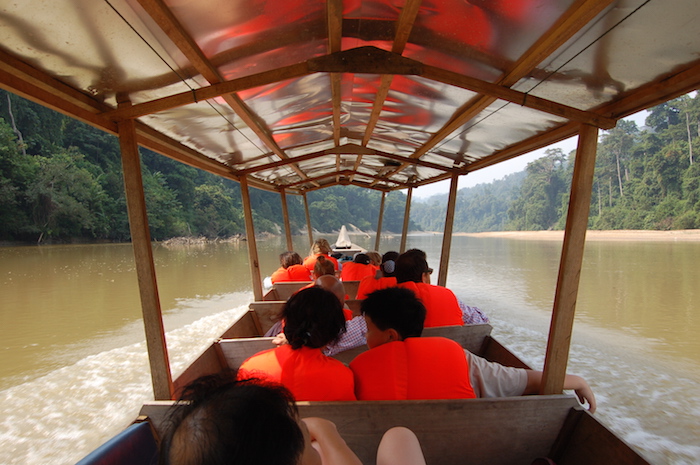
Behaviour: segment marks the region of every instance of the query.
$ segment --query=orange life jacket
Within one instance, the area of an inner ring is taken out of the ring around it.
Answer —
[[[350,364],[355,380],[355,390],[358,400],[408,400],[476,398],[475,394],[470,383],[468,362],[461,346],[450,339],[439,337],[412,337],[404,340],[386,343],[358,355]]]
[[[460,308],[456,297],[452,291],[444,287],[423,283],[406,282],[398,284],[398,287],[412,290],[422,302],[426,308],[426,318],[424,323],[424,327],[463,325],[462,316],[462,312]]]
[[[326,259],[331,261],[334,265],[334,269],[337,271],[339,268],[337,259],[329,255],[323,254],[319,254],[315,255],[312,255],[305,258],[303,264],[312,274],[318,256],[323,255]]]
[[[363,278],[369,276],[373,277],[376,273],[377,268],[370,264],[364,264],[352,262],[344,263],[341,272],[341,281],[359,281]]]
[[[311,276],[308,270],[302,265],[292,265],[287,268],[280,267],[276,271],[272,273],[271,278],[272,283],[280,282],[299,281],[311,281]]]
[[[328,401],[355,400],[353,375],[350,369],[338,360],[325,356],[320,349],[313,349],[306,347],[292,349],[290,345],[283,345],[276,348],[261,352],[245,360],[238,371],[238,379],[255,377],[280,383],[290,390],[297,401]]]
[[[364,299],[371,293],[378,290],[397,286],[397,282],[395,277],[390,277],[374,278],[374,276],[367,276],[361,280],[358,289],[356,299]]]

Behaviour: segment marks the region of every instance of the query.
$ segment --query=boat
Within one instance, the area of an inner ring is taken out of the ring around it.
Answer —
[[[340,257],[336,257],[345,260],[352,260],[355,254],[360,253],[365,253],[367,250],[356,244],[352,243],[349,234],[345,225],[342,225],[336,242],[332,246],[332,252]]]
[[[143,406],[157,431],[160,408],[171,404],[185,381],[232,363],[223,350],[258,343],[262,327],[254,308],[241,317],[222,338],[175,379],[170,372],[141,177],[139,147],[240,183],[255,306],[265,302],[257,252],[249,188],[279,192],[288,250],[293,250],[287,195],[302,196],[310,245],[314,241],[306,193],[335,185],[353,185],[381,192],[374,249],[379,251],[386,194],[396,190],[407,190],[400,250],[405,251],[413,189],[447,179],[450,185],[437,284],[446,285],[459,177],[577,135],[578,141],[567,221],[544,366],[544,383],[540,396],[489,400],[376,403],[301,403],[300,412],[332,418],[365,463],[382,427],[402,419],[417,431],[431,463],[529,463],[540,454],[561,463],[649,463],[562,392],[569,351],[587,223],[599,130],[612,129],[619,119],[700,88],[700,11],[695,0],[675,0],[671,9],[664,0],[391,1],[305,2],[284,0],[175,2],[170,0],[27,0],[3,4],[3,37],[0,43],[0,87],[119,137],[128,210],[156,406]],[[142,436],[148,444],[150,428],[134,427]],[[474,436],[468,452],[457,444]],[[518,363],[501,350],[505,363]],[[105,446],[124,448],[122,439]]]

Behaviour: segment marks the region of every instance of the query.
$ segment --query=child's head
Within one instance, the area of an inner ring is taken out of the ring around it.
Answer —
[[[333,263],[322,255],[318,257],[314,265],[313,274],[315,278],[325,275],[335,275],[335,267]]]
[[[287,340],[293,349],[298,349],[302,347],[321,348],[335,341],[346,331],[344,314],[339,299],[331,292],[319,287],[314,287],[301,290],[292,296],[285,305],[283,312],[283,317],[285,321],[284,333]]]
[[[367,342],[370,349],[388,340],[381,341],[372,338],[370,326],[374,326],[380,332],[384,332],[388,339],[390,339],[388,332],[393,330],[396,334],[394,340],[403,340],[409,337],[419,337],[422,333],[426,314],[426,310],[424,306],[411,290],[399,288],[389,288],[373,292],[362,302],[361,311],[366,318],[368,327]]]
[[[168,428],[161,444],[161,462],[168,465],[245,464],[273,463],[283,465],[297,465],[305,451],[306,441],[300,426],[294,399],[289,391],[280,385],[254,380],[235,381],[235,376],[219,374],[200,378],[186,388],[181,399],[189,401],[180,403],[171,411],[167,424]]]
[[[369,251],[365,254],[370,258],[370,263],[375,266],[380,266],[382,262],[382,257],[378,252],[374,251]]]
[[[293,265],[299,265],[303,264],[303,260],[301,256],[297,252],[291,251],[286,251],[279,256],[281,266],[285,269]]]

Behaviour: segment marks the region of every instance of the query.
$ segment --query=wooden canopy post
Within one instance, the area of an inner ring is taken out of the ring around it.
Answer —
[[[406,249],[407,238],[410,216],[410,209],[411,201],[412,197],[413,187],[409,187],[408,190],[405,208],[403,227],[400,245],[399,253],[403,253]]]
[[[562,392],[566,373],[571,338],[585,242],[594,173],[598,135],[598,128],[588,125],[582,125],[579,136],[572,181],[571,191],[558,277],[548,341],[541,390],[541,394],[557,394]]]
[[[241,194],[243,203],[246,232],[251,278],[253,286],[254,297],[255,301],[262,301],[263,297],[262,283],[256,243],[254,225],[247,179],[245,176],[241,176],[240,179]]]
[[[155,400],[170,400],[174,392],[160,304],[144,193],[140,159],[136,137],[135,122],[130,119],[119,123],[118,128],[127,206],[132,246],[134,254],[149,360],[154,396]]]
[[[287,250],[293,251],[293,243],[290,223],[286,196],[286,192],[283,188],[280,191],[282,209],[286,240],[287,244]]]
[[[457,173],[453,173],[452,175],[449,194],[443,237],[441,255],[439,267],[439,271],[437,284],[444,287],[446,284],[449,262],[451,246],[454,218],[455,214],[458,185],[458,179],[459,175]]]
[[[313,247],[313,234],[312,230],[309,210],[308,201],[307,197],[305,192],[304,191],[303,196],[303,197],[305,212],[307,228],[309,241],[309,247]]]
[[[374,250],[378,252],[379,250],[382,226],[386,195],[386,191],[383,191],[382,194],[379,213],[377,225],[375,242],[375,246]]]

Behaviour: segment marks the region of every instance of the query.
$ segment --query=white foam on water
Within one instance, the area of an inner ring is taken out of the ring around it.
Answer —
[[[137,415],[142,403],[153,399],[149,367],[145,344],[140,342],[108,350],[85,357],[76,363],[63,367],[43,376],[0,392],[0,464],[35,464],[58,463],[73,464],[128,425]],[[166,333],[172,372],[176,375],[248,309],[246,305],[202,317],[190,323],[171,330]],[[244,298],[252,300],[247,293]],[[242,300],[238,295],[235,300]]]

